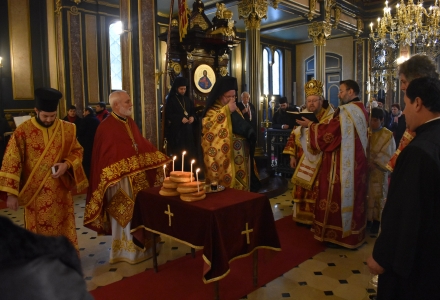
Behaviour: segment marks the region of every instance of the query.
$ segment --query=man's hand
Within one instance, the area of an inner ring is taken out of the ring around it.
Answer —
[[[188,121],[189,125],[190,124],[194,122],[194,117],[191,116]]]
[[[232,113],[236,111],[237,109],[237,108],[235,100],[231,100],[228,104],[230,112]]]
[[[297,157],[291,156],[290,157],[290,164],[291,168],[296,168],[297,163],[296,158]]]
[[[18,204],[18,197],[14,195],[8,195],[7,200],[7,207],[12,210],[17,211],[19,205]]]
[[[58,178],[64,174],[67,171],[68,167],[67,163],[63,163],[65,162],[61,163],[58,163],[54,164],[54,168],[55,166],[57,170],[53,175],[52,173],[52,178]]]
[[[380,275],[380,274],[384,273],[385,269],[382,267],[376,262],[372,256],[370,256],[367,260],[367,265],[371,274],[376,275]]]
[[[307,128],[313,123],[313,122],[303,117],[301,119],[297,119],[297,123],[301,126]]]
[[[281,127],[281,129],[289,129],[289,125],[285,124],[284,123]]]
[[[183,117],[182,119],[182,123],[185,124],[189,121],[186,117]]]

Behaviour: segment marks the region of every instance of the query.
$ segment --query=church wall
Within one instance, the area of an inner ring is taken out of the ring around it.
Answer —
[[[45,16],[46,10],[45,2],[39,1],[11,1],[0,1],[0,55],[2,58],[2,68],[0,68],[0,114],[6,113],[11,120],[11,115],[26,114],[33,111],[34,103],[33,88],[48,84],[47,46],[44,32],[46,24]],[[11,28],[10,23],[16,22],[21,18],[26,18],[17,26]],[[26,47],[19,46],[26,45]]]
[[[107,101],[109,92],[108,55],[108,27],[112,21],[119,18],[119,9],[118,5],[103,2],[82,2],[77,5],[68,0],[59,1],[45,0],[32,1],[28,0],[0,1],[0,55],[3,59],[0,71],[0,115],[4,111],[9,119],[18,114],[28,114],[33,111],[34,105],[33,89],[44,86],[59,89],[63,94],[63,98],[60,103],[59,117],[64,117],[69,104],[75,104],[81,116],[84,106],[95,104],[100,101]],[[22,23],[15,25],[17,17],[21,17]],[[28,47],[16,47],[23,43],[31,45]],[[19,29],[21,33],[25,29],[24,34],[15,34]],[[22,59],[27,56],[31,59]]]
[[[350,79],[354,79],[354,54],[353,37],[346,37],[342,38],[339,38],[327,40],[326,45],[326,52],[335,53],[342,56],[342,75],[341,73],[342,80]],[[299,106],[305,103],[304,84],[305,86],[305,62],[307,58],[314,55],[314,45],[312,41],[311,43],[300,44],[296,46],[296,89],[297,105]]]

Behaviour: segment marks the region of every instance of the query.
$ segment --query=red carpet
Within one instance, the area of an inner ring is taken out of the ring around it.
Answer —
[[[204,284],[202,280],[202,271],[203,263],[200,250],[194,259],[189,255],[159,266],[159,273],[154,273],[153,269],[91,291],[96,300],[127,299],[133,300],[176,299],[182,300],[189,299],[214,299],[214,284]],[[324,245],[314,239],[311,231],[303,227],[299,227],[293,222],[292,217],[288,216],[275,222],[283,251],[278,252],[259,249],[258,276],[258,288],[283,274],[294,267],[325,249]],[[220,299],[238,300],[257,288],[252,285],[252,255],[245,258],[237,259],[231,263],[231,271],[219,284],[219,291]]]

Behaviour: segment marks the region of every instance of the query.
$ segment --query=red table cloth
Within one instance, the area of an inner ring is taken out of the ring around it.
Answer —
[[[179,196],[166,197],[159,194],[160,188],[150,188],[139,192],[136,199],[131,226],[133,236],[142,243],[145,233],[144,229],[151,232],[172,237],[196,249],[203,249],[204,268],[203,273],[203,281],[207,283],[222,279],[229,273],[229,262],[237,258],[251,254],[255,249],[264,248],[280,251],[280,244],[269,200],[265,195],[232,189],[226,189],[220,192],[209,193],[204,200],[193,202],[187,202],[180,200]]]

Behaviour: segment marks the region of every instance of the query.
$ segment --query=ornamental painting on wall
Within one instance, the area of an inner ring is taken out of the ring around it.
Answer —
[[[200,64],[195,70],[193,78],[194,78],[194,83],[196,87],[200,92],[205,93],[209,93],[215,83],[216,79],[214,71],[211,66],[210,66],[206,64]]]

